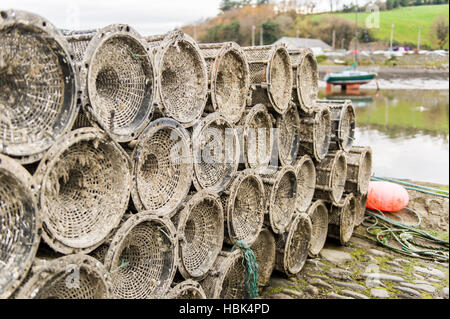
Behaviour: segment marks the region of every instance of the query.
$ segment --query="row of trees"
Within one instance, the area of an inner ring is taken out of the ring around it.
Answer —
[[[234,8],[237,8],[242,7],[248,5],[255,5],[257,6],[269,4],[272,0],[222,0],[219,7],[222,12],[225,12],[230,10]]]
[[[386,9],[389,10],[400,7],[412,6],[429,5],[434,5],[447,4],[450,2],[447,0],[386,0]]]

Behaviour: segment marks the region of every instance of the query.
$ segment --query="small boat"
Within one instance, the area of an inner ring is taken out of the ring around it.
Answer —
[[[325,81],[330,84],[337,85],[343,85],[356,84],[363,85],[368,83],[377,77],[377,73],[373,72],[368,72],[360,71],[356,70],[356,61],[352,67],[343,70],[335,73],[327,74],[325,78]]]

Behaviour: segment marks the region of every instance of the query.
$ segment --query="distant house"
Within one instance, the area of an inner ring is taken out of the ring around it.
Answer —
[[[281,43],[283,43],[287,44],[288,48],[296,49],[303,48],[309,48],[313,51],[316,56],[324,53],[324,51],[331,50],[332,50],[332,47],[321,40],[319,39],[300,38],[288,37],[283,37],[274,43],[276,44]]]

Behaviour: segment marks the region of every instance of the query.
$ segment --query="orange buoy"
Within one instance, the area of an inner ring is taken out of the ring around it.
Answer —
[[[396,212],[400,211],[408,206],[409,200],[409,195],[406,189],[400,185],[388,182],[370,182],[369,187],[367,201],[367,208],[372,209],[377,209],[383,212]]]

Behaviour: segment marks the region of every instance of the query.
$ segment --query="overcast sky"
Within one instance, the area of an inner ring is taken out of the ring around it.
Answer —
[[[214,16],[219,13],[218,9],[220,0],[67,0],[63,1],[49,0],[1,0],[0,9],[7,9],[12,8],[30,11],[38,14],[46,18],[59,28],[70,29],[82,29],[99,28],[114,23],[124,23],[130,25],[143,35],[161,34],[188,23],[194,22]],[[329,0],[320,0],[320,4],[325,8],[329,8]],[[355,0],[344,0],[340,3],[351,3]],[[360,5],[366,0],[359,0]]]

